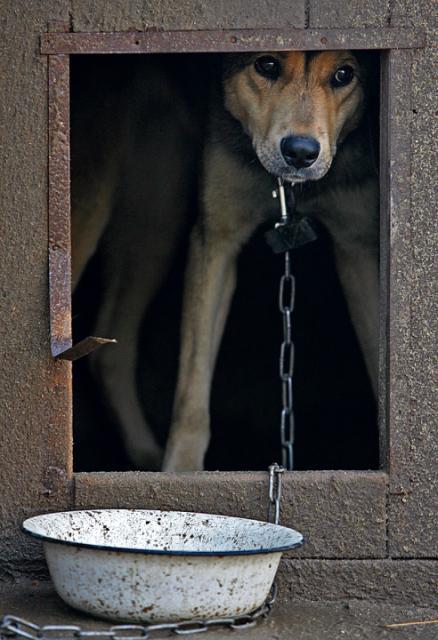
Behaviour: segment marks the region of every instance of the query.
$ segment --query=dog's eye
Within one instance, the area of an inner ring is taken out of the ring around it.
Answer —
[[[275,80],[279,77],[281,69],[279,60],[271,56],[261,56],[255,61],[254,66],[256,71],[261,75],[271,80]]]
[[[336,71],[332,78],[331,83],[333,87],[341,87],[345,86],[350,83],[353,79],[354,75],[354,71],[352,67],[347,64]]]

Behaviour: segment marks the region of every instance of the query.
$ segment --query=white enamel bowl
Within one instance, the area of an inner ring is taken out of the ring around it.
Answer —
[[[24,531],[43,541],[49,570],[57,592],[71,606],[102,618],[131,622],[156,622],[233,616],[250,612],[261,606],[267,597],[275,576],[282,552],[300,546],[304,540],[301,534],[286,527],[240,518],[193,513],[157,511],[108,509],[53,513],[29,518],[23,524]]]

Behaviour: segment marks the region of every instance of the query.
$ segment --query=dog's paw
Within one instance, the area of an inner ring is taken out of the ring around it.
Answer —
[[[204,469],[204,459],[209,443],[210,438],[209,421],[209,415],[208,410],[202,408],[182,412],[174,421],[171,427],[169,439],[166,448],[163,465],[163,471],[175,472],[186,471],[199,471]]]
[[[185,442],[181,441],[169,443],[165,454],[162,471],[176,472],[187,471],[199,471],[204,469],[204,459],[207,445],[204,446],[199,440],[193,443],[192,438],[188,438]]]
[[[173,451],[171,455],[167,456],[164,461],[162,470],[168,472],[198,471],[202,471],[204,467],[203,460],[204,456],[194,456],[186,452]]]
[[[148,446],[141,446],[127,446],[127,452],[130,459],[135,470],[144,471],[157,471],[161,470],[163,458],[163,450],[157,446],[152,447]]]

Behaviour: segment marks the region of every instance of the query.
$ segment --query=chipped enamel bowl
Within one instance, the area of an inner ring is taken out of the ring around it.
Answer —
[[[241,518],[182,512],[107,509],[53,513],[29,518],[23,524],[24,531],[43,541],[49,570],[58,594],[71,606],[99,617],[126,622],[157,622],[233,616],[250,612],[261,606],[267,597],[275,576],[282,552],[300,546],[303,540],[301,533],[282,526]]]

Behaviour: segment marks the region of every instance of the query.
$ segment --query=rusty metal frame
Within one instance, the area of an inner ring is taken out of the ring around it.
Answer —
[[[381,130],[381,312],[379,418],[381,437],[381,471],[291,472],[284,477],[286,522],[306,523],[311,533],[301,557],[348,558],[380,558],[388,556],[387,510],[391,492],[391,424],[394,410],[391,406],[394,360],[391,342],[394,338],[389,311],[394,302],[391,274],[397,239],[391,236],[391,217],[396,218],[399,200],[409,181],[409,167],[401,162],[396,169],[400,129],[392,116],[393,92],[402,100],[395,79],[400,68],[410,64],[410,52],[402,49],[418,48],[425,45],[424,33],[414,29],[383,29],[332,31],[299,30],[195,31],[156,31],[117,33],[69,33],[66,26],[58,24],[56,31],[41,36],[41,53],[49,56],[49,253],[51,344],[53,357],[71,360],[84,355],[107,341],[92,336],[72,347],[71,323],[70,242],[70,201],[69,56],[75,54],[239,51],[304,49],[357,48],[382,50]],[[214,496],[221,495],[221,502],[214,507],[218,512],[239,513],[252,517],[264,517],[265,499],[263,473],[152,474],[151,473],[88,474],[74,474],[75,507],[131,505],[208,510]],[[326,529],[317,526],[322,520],[339,535],[327,546]],[[371,539],[369,525],[373,521],[374,533]],[[182,483],[185,491],[174,491]]]
[[[55,54],[136,53],[239,52],[243,51],[284,50],[364,49],[397,49],[421,47],[425,45],[424,33],[413,28],[381,28],[377,29],[353,29],[347,30],[281,29],[213,30],[173,30],[168,31],[150,30],[142,32],[102,33],[54,33],[44,34],[41,39],[41,53],[49,55]]]
[[[72,339],[71,312],[71,267],[70,198],[70,73],[69,55],[62,54],[49,57],[48,66],[49,103],[48,110],[49,149],[48,166],[49,179],[48,184],[49,240],[49,290],[50,312],[50,344],[53,357],[60,359],[72,361],[84,356],[101,346],[116,341],[112,339],[89,336],[73,346]]]
[[[49,279],[51,344],[52,356],[58,357],[72,347],[71,326],[71,282],[70,211],[70,126],[69,93],[70,76],[69,71],[69,57],[65,55],[50,56],[48,63],[48,79],[49,91],[48,124],[49,138],[48,171],[49,175],[48,186],[49,240]]]

